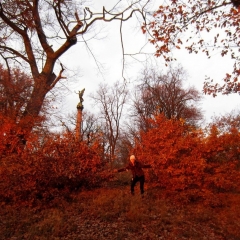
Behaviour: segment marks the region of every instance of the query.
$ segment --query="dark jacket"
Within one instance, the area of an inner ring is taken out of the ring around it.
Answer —
[[[118,172],[122,172],[124,171],[131,170],[133,177],[137,177],[136,176],[140,177],[144,175],[144,173],[142,169],[143,168],[151,168],[151,165],[145,165],[137,161],[136,160],[134,165],[130,162],[127,167],[118,170]]]

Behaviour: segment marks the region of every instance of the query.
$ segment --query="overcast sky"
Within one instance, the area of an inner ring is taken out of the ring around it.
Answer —
[[[93,111],[95,109],[91,106],[89,94],[94,92],[100,82],[113,82],[122,79],[122,51],[120,37],[119,22],[100,24],[95,26],[95,32],[98,32],[97,39],[92,39],[85,44],[80,42],[73,47],[61,58],[61,62],[76,73],[78,75],[72,75],[64,83],[69,90],[68,95],[63,100],[58,110],[66,115],[75,111],[79,100],[77,92],[85,87],[84,100],[84,104],[85,110]],[[187,85],[195,86],[201,92],[206,75],[221,83],[221,81],[226,73],[232,71],[232,63],[230,59],[221,57],[219,53],[208,59],[204,54],[189,54],[183,49],[172,52],[177,59],[174,65],[181,64],[188,74],[188,80]],[[228,96],[223,96],[219,94],[216,98],[209,96],[203,96],[202,107],[206,120],[210,121],[211,117],[223,115],[234,110],[239,110],[239,100],[240,96],[237,94],[232,94]],[[124,47],[125,53],[137,53],[147,41],[147,36],[143,34],[137,25],[134,18],[123,24]],[[133,82],[140,74],[140,72],[146,66],[155,66],[156,68],[166,70],[165,63],[162,58],[150,57],[147,62],[134,61],[131,57],[125,57],[126,65],[124,71],[124,76],[129,82]],[[154,54],[154,48],[149,43],[142,51]],[[105,0],[103,1],[99,0],[96,9],[105,4],[110,1]],[[145,60],[146,56],[139,55],[137,60]],[[156,6],[163,0],[155,1]],[[91,36],[86,37],[85,41]],[[80,36],[77,40],[81,41]],[[74,84],[70,83],[74,80]],[[94,9],[92,5],[90,8]]]

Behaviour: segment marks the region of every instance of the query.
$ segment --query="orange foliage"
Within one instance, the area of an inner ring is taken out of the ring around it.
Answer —
[[[199,195],[203,196],[215,192],[233,191],[240,190],[239,185],[240,180],[239,167],[239,137],[240,135],[237,129],[218,137],[212,133],[208,138],[204,137],[201,131],[194,129],[180,121],[173,119],[168,120],[162,115],[157,115],[154,120],[149,120],[151,127],[147,132],[141,132],[141,141],[137,143],[135,149],[140,159],[145,160],[152,165],[153,169],[152,173],[157,180],[157,184],[169,191],[180,191],[187,190],[190,197]],[[212,131],[216,133],[216,129]]]
[[[31,77],[20,69],[19,68],[5,69],[0,63],[0,74],[1,78],[0,85],[0,123],[1,127],[0,134],[0,139],[2,143],[0,150],[0,154],[17,153],[22,151],[26,143],[30,133],[31,128],[28,126],[33,126],[38,127],[45,119],[44,114],[35,117],[31,114],[24,113],[32,93],[33,82]],[[43,104],[42,113],[45,107]]]
[[[240,147],[240,134],[237,126],[231,120],[227,123],[219,122],[211,126],[209,133],[206,137],[202,132],[186,124],[183,120],[168,119],[161,113],[148,121],[149,130],[140,132],[140,139],[133,150],[141,161],[152,165],[152,169],[148,170],[149,180],[154,180],[172,196],[178,191],[178,201],[182,202],[203,199],[213,206],[217,206],[221,203],[214,198],[214,192],[233,192],[240,191],[239,183],[240,179],[239,171],[240,167],[239,151]],[[109,177],[105,170],[105,164],[102,158],[101,140],[97,138],[90,144],[84,141],[76,142],[72,133],[56,135],[48,133],[47,135],[32,133],[24,150],[19,154],[3,146],[0,147],[1,153],[0,166],[0,200],[7,202],[15,201],[33,204],[40,200],[44,202],[63,196],[68,197],[69,193],[83,187],[90,187],[98,185]],[[14,126],[10,122],[5,122],[0,135],[5,142],[4,133],[11,132]],[[14,135],[7,134],[12,137],[12,145],[18,145],[19,138]]]
[[[206,151],[205,155],[209,163],[210,162],[230,162],[238,160],[239,162],[240,158],[240,134],[238,129],[234,127],[230,128],[227,132],[221,132],[221,131],[218,126],[214,125],[210,126],[210,133],[208,137],[206,139]]]
[[[159,184],[163,187],[173,190],[182,190],[196,186],[201,187],[203,183],[203,173],[205,164],[205,160],[202,158],[202,154],[200,149],[201,142],[197,132],[189,130],[187,126],[184,125],[182,121],[174,120],[172,119],[168,120],[162,115],[158,115],[154,120],[150,120],[152,127],[149,131],[141,134],[141,143],[137,143],[136,150],[140,159],[146,159],[153,167],[153,173],[157,176]]]
[[[0,185],[0,199],[6,202],[17,201],[19,202],[34,203],[39,200],[43,201],[48,201],[55,198],[63,196],[68,196],[69,192],[79,189],[81,187],[89,187],[94,186],[103,180],[98,178],[104,166],[100,158],[99,144],[96,142],[89,147],[85,142],[75,142],[74,139],[69,136],[57,136],[54,138],[49,136],[47,140],[32,137],[32,141],[27,143],[27,148],[21,155],[13,154],[3,157],[2,158],[0,164],[0,172],[1,176]],[[40,142],[44,140],[44,143]]]
[[[240,91],[239,74],[239,55],[238,51],[240,27],[239,28],[240,14],[239,1],[227,1],[223,0],[215,1],[190,0],[182,1],[171,0],[167,1],[164,1],[153,15],[154,19],[151,23],[142,26],[143,33],[151,32],[151,37],[150,42],[156,47],[156,51],[155,55],[158,57],[162,56],[166,62],[175,60],[172,55],[172,50],[174,49],[186,48],[189,52],[198,54],[200,52],[205,53],[209,59],[211,56],[211,52],[217,51],[223,57],[227,55],[234,61],[232,74],[226,73],[223,84],[213,84],[212,79],[206,79],[204,87],[205,93],[216,95],[219,92],[226,94]]]
[[[207,161],[207,166],[205,170],[206,174],[206,183],[208,188],[212,188],[219,191],[230,191],[234,189],[240,189],[239,186],[240,177],[239,170],[240,156],[239,158],[240,148],[240,134],[238,128],[234,127],[234,123],[230,123],[229,129],[226,131],[221,131],[221,127],[224,123],[220,121],[217,123],[210,126],[210,132],[209,136],[205,140],[205,145],[204,156]]]
[[[99,136],[93,137],[94,141],[88,142],[76,142],[72,134],[55,135],[45,130],[41,127],[46,117],[43,104],[41,114],[37,115],[28,114],[24,114],[32,91],[32,81],[28,76],[18,69],[13,69],[10,73],[0,65],[0,73],[1,77],[0,88],[0,143],[0,173],[1,177],[0,182],[0,200],[7,202],[15,201],[32,203],[39,199],[48,200],[60,196],[63,192],[67,193],[73,190],[78,189],[82,186],[89,187],[96,185],[106,177],[102,171],[104,164],[101,157],[102,155]]]
[[[21,132],[18,128],[17,126],[12,119],[6,116],[0,114],[0,121],[1,125],[0,132],[0,139],[1,143],[0,148],[0,155],[6,155],[10,153],[20,153],[21,150],[20,145],[20,136]]]

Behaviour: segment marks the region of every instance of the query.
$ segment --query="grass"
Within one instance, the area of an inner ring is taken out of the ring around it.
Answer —
[[[55,199],[49,206],[21,207],[2,204],[0,212],[0,239],[34,239],[75,239],[87,240],[102,239],[178,239],[217,239],[240,240],[240,195],[236,193],[228,194],[216,194],[216,198],[223,203],[218,206],[213,206],[207,205],[200,201],[187,204],[180,202],[176,203],[173,197],[166,197],[166,192],[160,189],[148,186],[145,197],[141,198],[137,185],[135,197],[129,194],[129,186],[116,186],[110,188],[106,187],[89,191],[84,191],[73,194],[67,199]]]

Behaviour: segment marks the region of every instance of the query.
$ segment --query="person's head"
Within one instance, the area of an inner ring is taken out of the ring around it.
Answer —
[[[133,155],[131,155],[130,158],[131,163],[134,164],[135,162],[135,156]]]

